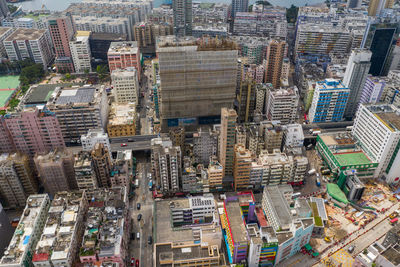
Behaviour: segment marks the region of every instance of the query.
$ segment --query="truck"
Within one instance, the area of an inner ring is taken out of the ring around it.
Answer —
[[[321,134],[321,129],[309,129],[309,134],[310,134],[314,136],[320,134]]]
[[[139,186],[139,180],[137,179],[135,179],[135,188],[138,188]]]
[[[318,176],[316,179],[316,184],[319,188],[321,185],[320,179]]]
[[[312,169],[307,172],[309,173],[307,174],[312,175],[316,173],[316,170],[314,169]]]

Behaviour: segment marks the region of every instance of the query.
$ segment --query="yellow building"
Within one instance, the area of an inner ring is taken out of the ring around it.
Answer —
[[[222,189],[223,173],[223,169],[222,165],[218,162],[216,157],[213,157],[210,161],[207,171],[208,180],[209,186],[211,189]]]
[[[110,138],[112,137],[133,136],[136,134],[136,117],[137,117],[135,109],[135,104],[131,103],[127,104],[122,104],[112,103],[111,111],[109,115],[109,119],[107,127],[107,131]]]
[[[243,189],[248,188],[249,184],[251,165],[252,160],[251,159],[251,152],[242,145],[235,145],[234,156],[234,164],[233,168],[234,184],[235,190],[239,189],[239,188]]]

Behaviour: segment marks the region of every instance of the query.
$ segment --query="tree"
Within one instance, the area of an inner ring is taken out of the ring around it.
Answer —
[[[106,79],[109,73],[108,72],[108,66],[103,64],[104,65],[98,65],[96,69],[96,73],[98,74],[100,80],[102,80]]]
[[[38,81],[44,77],[45,75],[42,64],[34,64],[34,65],[22,68],[21,72],[20,77],[19,79],[22,85],[27,85],[32,84]]]
[[[298,10],[298,6],[297,8],[296,6],[292,4],[290,8],[286,10],[288,11],[286,12],[287,22],[289,23],[295,23],[297,19]]]

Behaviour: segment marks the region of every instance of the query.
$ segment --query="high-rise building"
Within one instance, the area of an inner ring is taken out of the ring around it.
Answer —
[[[380,14],[383,9],[392,8],[394,3],[394,0],[372,0],[369,2],[368,9],[368,16],[375,16]]]
[[[232,177],[233,173],[234,154],[235,138],[235,133],[237,116],[236,111],[232,109],[222,108],[221,113],[221,124],[219,146],[219,160],[224,169],[224,177]]]
[[[0,56],[5,58],[7,55],[7,54],[3,41],[14,32],[15,29],[10,27],[4,27],[4,24],[3,27],[0,27]]]
[[[202,164],[207,167],[210,161],[210,157],[217,156],[218,144],[218,140],[219,136],[217,131],[212,131],[210,127],[201,127],[197,132],[193,133],[193,149],[194,159],[196,163]]]
[[[286,147],[303,147],[304,145],[304,135],[302,127],[302,125],[300,124],[294,123],[296,124],[290,124],[283,126],[284,130],[284,133],[283,142]]]
[[[282,145],[283,135],[284,132],[282,127],[280,121],[275,121],[269,122],[267,121],[266,123],[262,123],[261,127],[263,132],[265,148],[269,153],[271,153],[276,149],[280,150]]]
[[[235,190],[242,189],[248,189],[250,184],[249,184],[251,165],[252,160],[251,157],[251,152],[242,145],[235,145],[234,152],[234,163],[233,170],[234,184],[234,188]]]
[[[36,180],[30,167],[29,160],[28,156],[20,153],[16,153],[10,154],[5,153],[0,156],[0,196],[5,202],[2,206],[11,207],[21,207],[25,206],[26,200],[30,194],[34,194],[38,192],[38,185]]]
[[[65,16],[60,14],[51,18],[49,18],[48,22],[50,33],[53,43],[55,50],[56,58],[55,62],[57,70],[57,72],[65,73],[69,72],[70,73],[75,71],[70,48],[69,43],[74,38],[75,34],[75,29],[72,16],[67,12]]]
[[[79,73],[83,73],[86,71],[91,72],[91,54],[89,40],[91,32],[89,31],[77,31],[73,40],[70,41],[69,44],[71,52],[71,56],[73,60],[73,63],[75,68],[75,72]]]
[[[237,52],[235,43],[224,39],[216,39],[208,38],[196,39],[192,37],[178,38],[171,36],[159,37],[157,45],[157,52],[159,60],[159,72],[161,85],[159,98],[160,102],[160,112],[162,128],[184,125],[188,127],[192,125],[217,123],[223,107],[232,107],[235,96],[237,72]]]
[[[184,127],[174,127],[169,129],[169,133],[168,134],[172,142],[172,145],[175,146],[179,146],[181,149],[181,151],[184,151],[185,139],[185,131]]]
[[[138,106],[139,102],[139,92],[138,71],[133,67],[129,67],[125,69],[117,69],[111,72],[111,78],[113,89],[113,94],[116,102],[120,104],[133,103]]]
[[[6,18],[10,13],[9,9],[8,8],[6,0],[0,0],[0,18]]]
[[[97,181],[93,168],[92,163],[91,156],[90,152],[84,151],[82,151],[75,155],[74,168],[75,172],[75,176],[77,184],[79,190],[86,190],[91,189],[98,188]]]
[[[294,123],[297,118],[297,111],[299,99],[300,98],[298,90],[296,86],[292,88],[288,88],[272,89],[267,92],[266,103],[266,116],[268,120],[275,121],[279,121],[283,124],[287,124]]]
[[[359,109],[353,126],[352,134],[359,143],[369,158],[372,162],[378,162],[379,164],[374,173],[374,178],[384,178],[388,184],[399,182],[400,173],[400,169],[397,167],[400,162],[399,146],[400,136],[400,127],[399,110],[392,105],[382,104],[362,104]]]
[[[174,28],[174,34],[177,36],[188,36],[192,35],[192,0],[173,0],[172,3],[173,12]]]
[[[82,135],[85,135],[91,129],[105,129],[108,115],[108,98],[103,86],[97,87],[86,86],[82,87],[57,88],[49,100],[47,104],[48,109],[56,116],[60,125],[64,139],[67,144],[75,144],[79,142]]]
[[[390,17],[376,17],[368,21],[367,27],[360,47],[368,49],[372,52],[371,61],[371,66],[369,70],[369,74],[376,76],[384,76],[388,74],[393,56],[393,48],[395,44],[395,39],[399,32],[398,24],[400,20],[400,16],[395,15]]]
[[[247,36],[242,36],[238,35],[240,36],[232,36],[232,38],[238,45],[239,54],[241,57],[245,57],[249,60],[248,61],[247,63],[252,64],[262,64],[262,63],[266,56],[267,47],[270,41],[270,39],[266,37],[256,37],[250,38]]]
[[[362,1],[360,0],[347,0],[347,8],[349,9],[356,8],[360,8],[361,6]]]
[[[244,81],[241,82],[240,90],[239,94],[237,98],[238,102],[238,121],[241,122],[247,122],[253,119],[255,109],[256,101],[256,83],[252,78],[248,77],[246,77]]]
[[[116,42],[121,42],[128,41],[128,38],[126,34],[103,33],[96,33],[92,32],[89,40],[91,53],[93,58],[98,62],[104,63],[108,64],[108,60],[107,53],[110,47],[111,43]]]
[[[367,77],[364,84],[359,104],[365,104],[370,103],[375,104],[378,102],[383,102],[381,99],[382,94],[386,85],[386,83],[385,79],[379,77],[367,76]]]
[[[123,150],[117,151],[116,159],[113,162],[110,178],[111,187],[113,188],[118,187],[127,187],[127,189],[130,185],[130,182],[132,178],[132,150]]]
[[[106,146],[103,145],[105,144],[100,143],[96,143],[92,151],[91,152],[92,164],[97,181],[97,185],[100,187],[110,187],[111,185],[110,177],[111,173],[112,165],[111,159],[110,152]]]
[[[138,43],[138,47],[139,47],[142,53],[155,53],[156,43],[156,39],[160,36],[165,36],[173,34],[173,26],[167,23],[163,24],[160,23],[158,24],[147,22],[140,22],[134,26],[134,33],[135,39]]]
[[[56,194],[50,206],[43,231],[43,233],[39,233],[37,246],[33,247],[34,253],[32,256],[32,262],[35,267],[44,266],[58,266],[62,265],[66,267],[72,267],[77,258],[77,254],[81,246],[82,236],[84,232],[84,222],[88,206],[88,200],[85,191],[78,191],[70,192],[64,191]]]
[[[42,153],[35,156],[34,160],[38,173],[40,180],[44,187],[47,193],[53,196],[58,192],[62,191],[78,189],[75,177],[74,164],[74,156],[71,152],[66,149],[56,149],[46,154]]]
[[[26,59],[30,59],[36,63],[42,64],[45,69],[49,66],[52,61],[54,57],[51,46],[49,42],[47,30],[41,29],[34,29],[18,28],[6,38],[4,39],[3,44],[8,57],[12,61],[16,61]]]
[[[286,41],[272,40],[267,47],[266,61],[265,66],[265,75],[264,82],[273,84],[274,88],[280,87],[282,70],[283,60],[287,55],[287,45]]]
[[[350,93],[348,99],[344,115],[347,118],[351,119],[355,114],[359,105],[363,89],[371,64],[370,62],[372,53],[368,50],[364,49],[357,49],[353,50],[347,64],[346,71],[344,76],[343,81],[344,86],[350,89]]]
[[[101,189],[97,189],[87,192],[91,199],[83,228],[84,232],[82,243],[78,245],[79,249],[79,261],[85,265],[92,266],[98,264],[105,266],[107,265],[126,266],[126,260],[129,254],[128,245],[130,238],[130,218],[128,193],[126,187],[117,187],[109,189],[107,188]],[[95,250],[92,244],[98,244]]]
[[[138,80],[141,81],[141,55],[140,50],[136,42],[112,42],[109,49],[107,53],[109,68],[110,73],[118,69],[125,69],[131,67],[136,68]]]
[[[0,240],[0,260],[3,255],[3,253],[7,247],[13,235],[14,230],[11,225],[8,217],[2,205],[0,203],[0,236],[2,237]]]
[[[80,139],[82,146],[83,151],[91,151],[97,143],[102,143],[108,150],[109,152],[111,149],[109,140],[107,132],[106,134],[103,129],[89,129],[89,130],[86,135],[82,135]]]
[[[60,125],[55,115],[46,108],[41,109],[35,108],[28,108],[21,111],[22,112],[8,114],[2,118],[3,124],[0,123],[0,128],[4,129],[4,134],[0,134],[0,143],[6,142],[10,142],[8,148],[7,146],[1,147],[7,149],[11,149],[7,151],[2,152],[20,151],[31,156],[38,152],[42,153],[58,147],[65,147],[65,145],[61,130]]]
[[[218,161],[216,157],[212,157],[210,160],[207,170],[207,176],[210,189],[214,190],[217,189],[222,189],[223,184],[224,170],[222,166]]]
[[[341,121],[343,117],[350,92],[349,88],[348,88],[339,80],[327,79],[316,83],[316,88],[315,88],[311,106],[309,112],[309,119],[311,123],[326,122],[334,122]]]
[[[162,193],[174,193],[180,191],[180,179],[182,171],[182,158],[181,151],[179,146],[172,146],[170,139],[164,140],[161,138],[157,138],[151,140],[152,151],[151,158],[152,164],[152,168],[157,186],[160,186]]]
[[[239,12],[248,12],[249,2],[248,0],[232,0],[231,7],[232,8],[231,13],[231,17],[234,19],[236,17],[236,13]]]
[[[47,217],[48,212],[50,205],[50,200],[48,194],[38,194],[36,195],[32,195],[27,199],[27,203],[19,221],[19,223],[15,232],[3,256],[0,260],[0,267],[7,267],[32,266],[32,256],[43,230]]]

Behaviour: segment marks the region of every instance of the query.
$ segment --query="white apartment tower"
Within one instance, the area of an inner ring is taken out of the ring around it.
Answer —
[[[361,104],[354,122],[352,133],[372,162],[379,162],[379,164],[375,171],[374,176],[376,178],[380,178],[385,177],[387,183],[395,183],[399,182],[400,170],[398,167],[400,163],[399,149],[400,143],[400,110],[393,105],[381,104]]]
[[[112,71],[111,76],[114,97],[116,102],[120,104],[131,103],[135,103],[137,106],[139,99],[138,101],[139,90],[138,75],[137,71],[134,67],[130,67],[125,69],[119,69]]]
[[[297,114],[297,110],[299,99],[299,95],[298,90],[296,86],[292,87],[294,88],[289,88],[271,89],[267,92],[266,105],[266,115],[269,120],[274,121],[279,120],[283,124],[287,124],[294,123],[296,119]]]
[[[91,32],[89,31],[77,31],[75,38],[71,41],[69,43],[72,57],[75,69],[75,72],[79,73],[83,73],[87,71],[91,72],[91,52],[89,43],[89,39]]]
[[[371,61],[372,52],[366,49],[356,49],[352,51],[352,52],[347,64],[346,71],[343,79],[343,83],[346,87],[350,89],[350,92],[345,111],[344,117],[349,118],[353,118],[357,110],[365,83],[371,64],[370,59]]]

